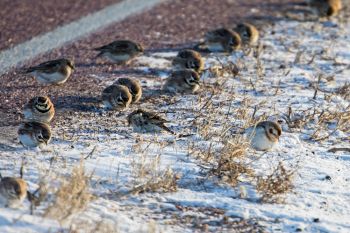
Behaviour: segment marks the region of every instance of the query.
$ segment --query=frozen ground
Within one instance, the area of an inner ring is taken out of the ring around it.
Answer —
[[[180,138],[168,134],[150,135],[133,133],[126,123],[126,116],[132,109],[122,113],[103,112],[83,101],[87,107],[82,110],[61,109],[56,113],[61,116],[53,128],[54,141],[44,150],[24,150],[16,141],[16,129],[5,128],[1,134],[1,175],[6,176],[18,176],[22,160],[24,164],[24,177],[33,193],[38,187],[38,183],[45,180],[53,187],[57,187],[57,177],[69,175],[71,170],[82,158],[87,174],[92,174],[90,191],[97,197],[86,208],[61,221],[42,217],[44,211],[53,199],[52,193],[30,214],[30,203],[26,202],[20,209],[10,209],[0,208],[0,232],[201,232],[206,230],[212,232],[234,232],[239,230],[247,232],[350,232],[350,182],[349,177],[350,153],[345,151],[329,152],[332,148],[349,148],[350,127],[349,88],[342,93],[339,89],[348,82],[350,74],[350,24],[334,22],[301,22],[292,20],[279,22],[263,29],[259,56],[254,51],[227,56],[223,55],[206,55],[206,68],[225,66],[233,62],[240,66],[241,72],[235,77],[230,73],[215,75],[208,70],[203,76],[202,92],[198,95],[180,96],[175,97],[160,95],[157,91],[166,77],[171,65],[166,58],[177,53],[159,53],[139,58],[134,64],[147,75],[140,75],[146,96],[136,108],[140,107],[157,111],[172,122],[168,125],[177,133],[196,135]],[[224,140],[259,118],[280,120],[284,130],[279,145],[271,152],[261,153],[249,149],[241,160],[259,175],[268,176],[281,161],[287,169],[295,171],[292,181],[294,188],[282,196],[284,200],[276,203],[261,203],[261,194],[255,190],[256,181],[245,175],[239,175],[237,187],[232,187],[223,179],[208,175],[208,169],[215,165],[216,152],[210,159],[203,158],[207,151],[220,148]],[[177,189],[152,191],[147,189],[140,192],[140,185],[166,179],[168,176],[176,183]],[[113,83],[117,77],[99,75],[90,76],[99,79],[104,86]],[[146,67],[160,71],[155,75]],[[127,72],[119,76],[131,76]]]

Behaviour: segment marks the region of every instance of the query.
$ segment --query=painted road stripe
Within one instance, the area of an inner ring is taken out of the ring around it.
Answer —
[[[72,41],[108,26],[110,24],[120,21],[133,14],[136,14],[148,10],[158,4],[167,0],[125,0],[123,1],[107,7],[99,11],[86,16],[80,19],[58,28],[53,31],[47,33],[36,37],[30,40],[15,46],[15,47],[0,52],[0,75],[8,71],[12,68],[20,65],[25,61],[33,58],[41,54],[61,46],[66,43]]]

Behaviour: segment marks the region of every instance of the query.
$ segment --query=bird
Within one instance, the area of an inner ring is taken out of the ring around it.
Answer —
[[[114,85],[109,86],[103,90],[102,95],[102,101],[104,105],[107,109],[117,110],[119,111],[123,110],[129,106],[132,100],[132,96],[127,87],[122,85],[118,85],[112,84]]]
[[[23,145],[26,147],[40,147],[46,145],[50,142],[51,138],[51,130],[48,124],[37,122],[23,122],[19,127],[18,132],[18,136],[21,143]]]
[[[157,114],[153,112],[142,110],[144,109],[139,109],[135,111],[134,111],[128,115],[128,122],[129,126],[132,126],[134,131],[136,132],[143,133],[158,133],[164,130],[165,131],[174,134],[174,132],[170,130],[166,125],[165,127],[165,123],[168,123],[168,121],[164,119]]]
[[[176,68],[181,69],[191,69],[199,73],[203,70],[204,66],[204,62],[202,58],[201,54],[196,51],[190,49],[186,49],[178,52],[177,56],[174,58],[172,63]]]
[[[138,43],[128,40],[117,40],[108,44],[94,49],[100,53],[96,57],[98,57],[102,56],[107,58],[113,62],[117,63],[118,64],[126,64],[130,61],[137,56],[141,55],[144,51],[144,49],[142,45]]]
[[[278,142],[282,132],[281,126],[278,123],[270,121],[262,121],[255,125],[248,128],[244,131],[244,133],[249,140],[252,148],[259,151],[267,151],[272,149]]]
[[[308,4],[313,8],[317,15],[318,15],[321,17],[329,17],[334,16],[338,14],[342,7],[342,1],[340,0],[308,0]]]
[[[32,121],[45,123],[49,123],[52,119],[54,117],[55,111],[54,106],[51,101],[49,97],[43,96],[38,96],[33,98],[26,104],[25,105],[23,109],[24,119],[27,121]]]
[[[223,52],[230,53],[239,49],[240,49],[241,45],[241,39],[238,33],[229,29],[225,28],[220,28],[215,30],[207,32],[205,35],[205,40],[204,44],[210,52]]]
[[[26,69],[25,68],[25,73],[29,74],[33,76],[37,79],[37,81],[43,84],[61,84],[65,83],[72,73],[75,68],[74,62],[68,59],[64,58],[61,59],[53,60],[42,63],[36,66],[30,67]]]
[[[135,103],[139,101],[142,95],[142,87],[139,81],[134,79],[128,78],[120,78],[115,82],[113,83],[116,85],[122,85],[128,88],[130,93],[132,96],[132,103]]]
[[[173,93],[181,93],[192,94],[199,90],[200,86],[200,77],[198,73],[190,69],[184,69],[182,70],[176,70],[172,72],[169,78],[168,78],[163,86],[163,90]]]
[[[2,177],[0,181],[0,203],[2,204],[6,207],[16,207],[23,203],[24,200],[27,196],[27,186],[26,182],[22,179],[21,178],[9,177]]]
[[[252,45],[256,44],[259,38],[259,32],[255,26],[251,24],[247,23],[239,23],[234,30],[240,35],[242,42],[242,44],[251,46]]]

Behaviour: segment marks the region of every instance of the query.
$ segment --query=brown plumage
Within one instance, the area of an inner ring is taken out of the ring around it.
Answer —
[[[169,122],[158,115],[156,113],[147,111],[140,109],[139,109],[129,114],[128,118],[128,122],[130,126],[132,126],[135,132],[148,133],[158,133],[164,130],[172,134],[174,134],[174,132],[164,125]]]
[[[18,136],[20,141],[24,146],[31,147],[35,147],[39,146],[46,145],[50,142],[51,138],[51,131],[50,126],[44,123],[34,122],[25,122],[20,125],[18,132]]]
[[[132,96],[132,103],[138,102],[140,99],[142,95],[142,87],[139,81],[135,79],[127,78],[120,78],[113,84],[117,84],[125,86],[129,89],[129,91]]]
[[[120,64],[125,64],[127,63],[137,56],[141,55],[144,51],[144,49],[142,45],[138,43],[128,40],[118,40],[111,43],[95,49],[96,50],[100,52],[97,56],[102,56],[107,58],[113,62]]]
[[[329,17],[337,15],[342,8],[342,1],[340,0],[309,0],[309,4],[316,12],[319,16],[324,17]]]
[[[254,25],[247,23],[239,23],[234,30],[240,35],[242,42],[245,45],[252,45],[256,44],[259,38],[259,33],[257,29]]]
[[[51,101],[48,97],[44,96],[39,96],[33,98],[25,105],[23,110],[24,118],[27,121],[33,121],[45,123],[49,123],[52,119],[55,113],[55,110],[53,105]]]
[[[114,110],[123,110],[129,106],[132,100],[132,96],[129,91],[129,90],[126,86],[120,85],[111,85],[103,90],[102,95],[102,101],[106,108]]]
[[[210,51],[213,52],[227,52],[229,53],[237,50],[240,49],[241,45],[241,39],[238,33],[226,28],[221,28],[208,32],[205,36],[205,44]]]
[[[25,181],[23,179],[11,177],[2,177],[0,181],[0,203],[1,203],[8,207],[13,207],[22,203],[26,197],[27,195],[27,185]]]
[[[199,73],[203,70],[204,66],[204,62],[202,57],[201,54],[193,50],[187,49],[183,50],[181,50],[173,60],[173,64],[176,68],[183,69],[191,69]]]
[[[185,70],[177,70],[172,72],[170,76],[166,81],[163,87],[163,90],[173,93],[186,93],[190,94],[194,93],[199,90],[200,86],[200,77],[198,73],[192,70],[188,69],[183,69]]]
[[[61,59],[53,60],[42,63],[36,66],[31,67],[25,70],[25,73],[31,74],[33,76],[41,83],[46,84],[62,84],[66,82],[75,68],[73,61],[63,58]]]

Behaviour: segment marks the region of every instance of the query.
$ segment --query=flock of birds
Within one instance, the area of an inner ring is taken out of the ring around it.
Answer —
[[[174,70],[163,86],[163,90],[175,94],[195,94],[200,88],[200,75],[204,68],[204,61],[199,51],[205,50],[212,52],[230,53],[238,50],[244,46],[254,46],[259,38],[259,33],[254,25],[247,23],[240,23],[234,29],[220,28],[206,33],[204,41],[200,43],[193,49],[180,50],[173,61]],[[43,96],[33,97],[23,108],[24,122],[19,126],[18,133],[19,142],[26,147],[41,147],[48,144],[51,139],[51,130],[49,124],[55,114],[55,108],[49,97]],[[103,90],[101,96],[101,101],[107,109],[122,111],[142,98],[142,86],[138,80],[130,78],[120,78]],[[71,60],[63,58],[46,62],[26,69],[25,73],[34,76],[38,82],[49,85],[64,84],[76,68]],[[278,143],[282,130],[278,122],[263,121],[246,129],[245,134],[250,139],[252,149],[263,151],[270,150]],[[95,49],[99,51],[98,55],[118,64],[126,64],[145,51],[141,44],[128,40],[119,40]],[[167,121],[154,112],[138,109],[127,116],[129,125],[133,127],[134,131],[142,133],[158,133],[164,131],[174,134],[166,125]],[[0,175],[0,204],[11,207],[16,206],[24,201],[27,195],[27,184],[22,178],[4,177]],[[320,17],[329,17],[337,14],[341,8],[341,0],[309,0],[309,5],[314,8]]]

